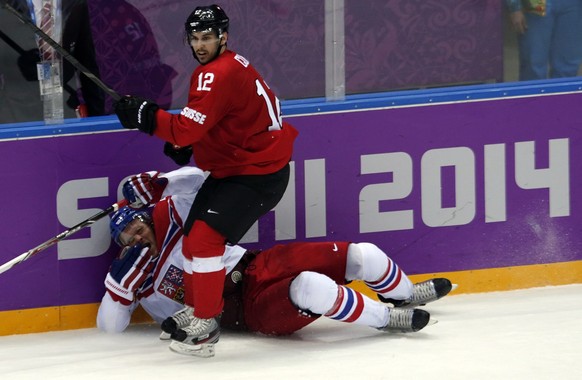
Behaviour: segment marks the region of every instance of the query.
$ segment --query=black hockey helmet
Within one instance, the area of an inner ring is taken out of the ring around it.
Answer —
[[[196,7],[186,20],[185,27],[186,34],[189,36],[194,32],[199,32],[209,30],[215,30],[218,36],[221,36],[223,32],[227,32],[229,25],[229,18],[221,7],[215,4],[208,6],[202,6]]]

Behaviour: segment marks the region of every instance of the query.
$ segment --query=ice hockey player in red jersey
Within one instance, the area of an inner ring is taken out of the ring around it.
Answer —
[[[277,205],[286,190],[289,177],[289,164],[297,131],[282,119],[279,100],[246,58],[227,49],[229,20],[223,9],[216,5],[197,7],[186,20],[185,31],[194,57],[200,64],[192,73],[188,103],[178,115],[160,109],[155,103],[137,96],[126,96],[115,104],[115,109],[121,123],[125,128],[134,129],[157,136],[167,142],[164,151],[179,164],[185,164],[192,155],[197,166],[210,174],[199,191],[197,198],[184,222],[183,254],[188,261],[184,282],[186,302],[194,306],[194,317],[189,326],[172,335],[172,339],[195,350],[208,341],[217,341],[220,331],[218,318],[223,308],[224,301],[222,297],[225,269],[222,258],[225,253],[225,243],[236,244],[258,219]]]
[[[452,287],[451,282],[443,278],[437,278],[413,285],[404,272],[375,244],[333,241],[312,243],[294,243],[276,246],[263,251],[249,251],[237,245],[226,245],[223,261],[228,274],[224,280],[224,310],[219,322],[223,328],[257,332],[269,335],[288,335],[306,326],[322,316],[344,322],[366,325],[385,332],[417,332],[430,322],[429,312],[414,307],[437,300],[448,294]],[[169,173],[148,172],[129,178],[122,191],[129,201],[154,206],[141,209],[123,208],[113,215],[110,224],[113,239],[124,248],[112,264],[105,280],[106,290],[98,313],[97,324],[102,331],[121,332],[128,326],[131,314],[139,303],[163,329],[160,339],[183,334],[193,318],[192,305],[184,295],[190,264],[182,255],[184,219],[206,175],[198,168],[186,167]],[[189,345],[177,340],[170,342],[170,349],[182,354],[209,358],[214,355],[214,346],[220,335],[216,335],[197,345]],[[345,285],[352,280],[363,280],[382,302],[375,301]]]

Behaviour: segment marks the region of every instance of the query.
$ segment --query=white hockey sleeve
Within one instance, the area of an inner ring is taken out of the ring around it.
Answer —
[[[204,182],[208,174],[197,167],[188,166],[166,173],[160,175],[160,177],[168,179],[168,183],[163,192],[162,197],[178,195],[192,195],[193,198]]]
[[[137,302],[130,305],[124,305],[119,302],[114,301],[108,292],[106,292],[103,298],[98,311],[96,323],[99,330],[109,333],[121,333],[126,329],[130,322],[131,316],[137,306]]]
[[[168,179],[168,184],[164,190],[163,196],[171,196],[171,199],[176,210],[182,221],[185,221],[198,191],[206,179],[208,173],[196,167],[183,167],[179,169],[162,175],[163,177]]]

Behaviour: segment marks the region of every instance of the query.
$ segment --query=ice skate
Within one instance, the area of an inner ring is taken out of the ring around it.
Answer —
[[[193,308],[189,306],[185,306],[185,307],[177,312],[172,316],[167,318],[162,322],[161,327],[162,331],[159,338],[161,340],[168,340],[171,338],[171,334],[180,329],[182,329],[188,326],[194,318],[193,313]]]
[[[422,306],[426,304],[437,300],[447,295],[452,289],[457,288],[447,278],[436,278],[415,284],[414,284],[412,297],[404,300],[397,300],[383,297],[379,293],[378,296],[379,300],[385,303],[389,303],[398,308],[406,307],[411,308],[418,306]]]
[[[390,317],[387,325],[377,329],[379,330],[389,332],[400,332],[405,333],[412,332],[416,332],[422,329],[430,323],[431,321],[429,312],[419,309],[400,309],[390,308]],[[431,322],[436,323],[436,320]]]
[[[202,319],[194,317],[190,324],[182,329],[177,330],[171,334],[172,341],[169,347],[172,351],[185,355],[204,357],[213,357],[215,353],[214,350],[214,344],[218,342],[220,334],[219,318]]]

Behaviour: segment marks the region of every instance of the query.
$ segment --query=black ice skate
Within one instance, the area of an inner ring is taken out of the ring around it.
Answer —
[[[194,317],[190,324],[182,329],[177,330],[171,334],[172,341],[169,347],[171,351],[186,355],[202,357],[214,357],[214,344],[219,341],[220,333],[219,317],[208,319],[202,319]]]
[[[430,315],[427,311],[419,309],[400,309],[390,308],[390,317],[387,325],[378,329],[378,330],[388,332],[401,332],[405,333],[412,332],[416,332],[422,329],[431,322]],[[432,322],[436,324],[436,321]]]
[[[414,284],[414,285],[412,298],[404,300],[397,300],[384,297],[378,294],[378,297],[381,302],[389,303],[398,308],[405,307],[411,308],[418,306],[422,306],[426,304],[437,300],[447,295],[453,288],[453,284],[447,278],[437,278]]]
[[[189,306],[185,306],[185,307],[177,312],[172,316],[167,318],[162,322],[161,326],[162,332],[159,338],[161,340],[168,340],[171,338],[171,334],[180,329],[182,329],[190,325],[191,321],[194,319],[193,312],[193,308]]]

